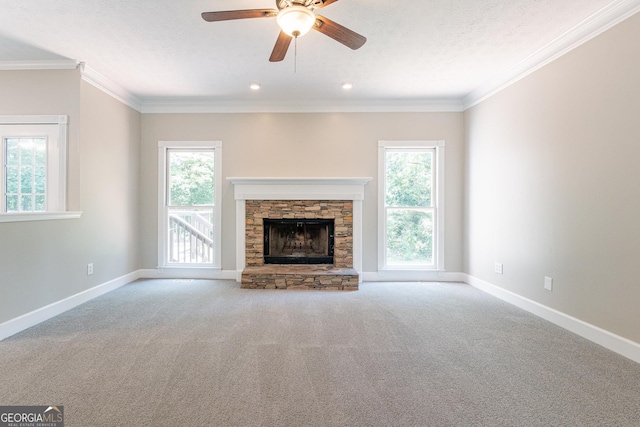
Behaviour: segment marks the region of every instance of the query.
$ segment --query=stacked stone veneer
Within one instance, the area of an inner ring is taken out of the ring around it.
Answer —
[[[353,289],[358,289],[359,278],[357,273],[353,268],[353,201],[319,200],[246,200],[246,247],[245,258],[246,268],[242,274],[242,288],[248,288]],[[334,219],[334,265],[264,265],[264,231],[263,222],[264,218],[279,219]]]

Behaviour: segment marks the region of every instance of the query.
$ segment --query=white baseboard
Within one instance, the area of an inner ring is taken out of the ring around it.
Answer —
[[[4,339],[58,315],[90,300],[114,290],[124,285],[140,278],[138,270],[81,292],[30,312],[0,324],[0,340]]]
[[[363,282],[383,282],[406,281],[457,282],[464,282],[465,275],[461,273],[439,271],[401,270],[384,270],[386,271],[368,272],[361,272],[361,278]]]
[[[516,294],[485,281],[466,274],[464,274],[463,281],[474,287],[513,305],[525,310],[539,317],[557,325],[582,337],[636,362],[640,363],[640,344],[620,336],[556,310]]]
[[[165,278],[178,279],[200,279],[223,280],[236,280],[237,271],[233,270],[224,270],[204,268],[158,268],[156,269],[145,269],[139,270],[140,278],[149,279],[161,279]]]

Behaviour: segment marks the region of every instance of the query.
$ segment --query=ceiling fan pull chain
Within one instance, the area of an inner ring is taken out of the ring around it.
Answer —
[[[297,38],[299,37],[295,37],[294,40],[294,73],[297,73]]]

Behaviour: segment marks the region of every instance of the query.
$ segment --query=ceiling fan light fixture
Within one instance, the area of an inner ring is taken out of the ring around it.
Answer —
[[[294,5],[280,10],[277,16],[277,23],[284,32],[291,37],[298,37],[304,35],[311,29],[315,22],[316,18],[313,11],[303,6]]]

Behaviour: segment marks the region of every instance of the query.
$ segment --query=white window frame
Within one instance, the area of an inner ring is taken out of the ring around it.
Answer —
[[[221,234],[222,230],[221,223],[222,208],[221,204],[222,196],[222,141],[158,141],[158,148],[158,270],[171,269],[178,269],[183,272],[190,269],[199,270],[221,270]],[[168,221],[167,194],[166,186],[167,178],[167,154],[169,149],[214,149],[214,204],[213,209],[214,215],[213,226],[214,230],[213,255],[213,262],[209,264],[185,264],[167,263],[168,239],[168,231],[165,225]]]
[[[21,115],[19,116],[0,116],[0,129],[4,126],[20,127],[20,134],[10,136],[41,136],[43,132],[43,125],[57,127],[57,131],[53,130],[54,138],[47,138],[47,210],[43,212],[6,212],[5,181],[5,152],[4,141],[0,141],[0,164],[2,168],[2,175],[0,179],[0,222],[12,222],[79,218],[82,212],[75,212],[67,211],[67,135],[68,115]]]
[[[444,178],[445,140],[410,140],[406,141],[390,140],[378,141],[378,268],[381,272],[385,270],[404,271],[445,271],[444,248]],[[434,149],[435,153],[434,164],[435,168],[434,175],[435,184],[432,188],[434,192],[433,198],[434,226],[434,264],[427,266],[402,266],[388,265],[386,261],[386,243],[387,239],[386,218],[386,153],[388,149]]]

